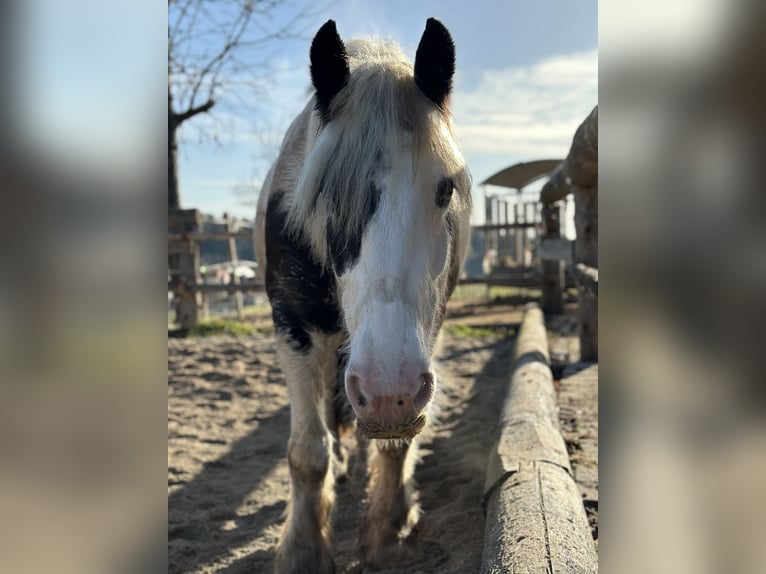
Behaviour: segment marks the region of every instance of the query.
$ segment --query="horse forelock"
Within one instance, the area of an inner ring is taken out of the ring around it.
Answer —
[[[306,126],[316,131],[305,136],[310,143],[289,208],[288,226],[308,240],[317,259],[324,264],[328,261],[328,250],[349,254],[358,248],[366,225],[375,213],[381,194],[387,192],[378,184],[382,174],[391,169],[390,156],[407,145],[413,149],[413,171],[417,171],[419,162],[428,158],[437,162],[441,171],[454,182],[456,191],[451,208],[458,211],[470,210],[470,175],[456,146],[449,112],[438,108],[420,92],[414,80],[413,68],[399,48],[392,44],[352,39],[347,45],[351,75],[347,85],[332,102],[330,110],[331,121],[325,125],[316,115]]]

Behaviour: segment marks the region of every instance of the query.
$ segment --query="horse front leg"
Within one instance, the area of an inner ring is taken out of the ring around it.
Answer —
[[[326,401],[326,417],[327,425],[333,434],[334,440],[334,452],[333,465],[336,481],[345,482],[348,478],[349,453],[343,442],[344,436],[352,436],[356,425],[354,412],[346,397],[344,377],[348,357],[347,352],[342,346],[343,338],[339,336],[329,340],[330,344],[338,349],[335,361],[327,360],[325,375],[325,379],[329,384],[334,381],[332,392],[328,393]]]
[[[419,519],[420,508],[413,478],[413,472],[417,454],[417,446],[414,442],[375,440],[371,446],[370,463],[371,476],[368,491],[368,507],[362,524],[361,543],[362,556],[366,564],[374,568],[391,563],[392,554],[397,554],[399,542],[407,536]]]
[[[291,409],[291,426],[288,444],[288,460],[291,485],[287,519],[277,550],[275,564],[277,574],[293,574],[306,573],[327,574],[335,572],[335,566],[330,552],[330,514],[334,500],[334,479],[330,467],[333,445],[333,438],[324,419],[326,387],[323,374],[326,349],[324,345],[314,345],[307,351],[295,351],[288,338],[277,335],[277,353],[288,385]]]

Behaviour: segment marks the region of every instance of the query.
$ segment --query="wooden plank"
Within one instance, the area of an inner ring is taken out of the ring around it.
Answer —
[[[492,224],[478,225],[472,226],[472,230],[490,231],[519,229],[533,228],[537,227],[537,223],[501,223],[497,224]]]
[[[596,187],[586,188],[575,186],[573,192],[576,207],[575,216],[575,225],[577,236],[574,247],[574,264],[581,263],[589,267],[598,268],[598,195]],[[584,284],[578,284],[578,295],[579,302],[578,315],[580,331],[580,361],[598,361],[598,306],[597,298],[589,293]]]
[[[482,285],[508,287],[531,288],[539,288],[540,284],[539,277],[530,277],[509,277],[505,278],[501,277],[487,277],[467,278],[459,281],[457,285]]]
[[[515,247],[514,245],[515,260],[517,264],[522,265],[524,260],[523,255],[523,234],[518,230],[514,232]],[[520,202],[514,206],[514,218],[517,225],[526,225],[526,223],[522,223],[521,210]]]
[[[236,232],[232,233],[228,232],[191,232],[183,234],[179,233],[168,233],[168,242],[179,241],[187,241],[196,242],[212,240],[228,241],[229,239],[242,240],[253,240],[253,231],[246,231],[244,232]]]
[[[573,259],[573,242],[564,238],[558,237],[543,237],[538,244],[537,250],[539,258],[545,261],[560,261],[571,264]]]
[[[261,292],[265,290],[265,285],[261,282],[253,283],[247,282],[249,283],[233,284],[194,283],[185,285],[186,289],[193,292],[205,293],[222,292],[232,293],[243,292]],[[172,291],[172,286],[169,282],[168,289]]]
[[[170,233],[175,233],[194,232],[199,230],[202,225],[202,215],[200,211],[196,209],[174,209],[168,213],[168,229]]]
[[[168,241],[168,255],[187,255],[191,256],[195,254],[198,248],[194,242],[177,240],[175,241]]]
[[[183,329],[188,329],[197,324],[201,307],[201,296],[187,287],[199,281],[199,273],[200,257],[198,245],[188,241],[168,241],[168,268],[178,271],[171,276],[172,283],[171,287],[175,296],[175,309],[176,321]],[[202,218],[201,213],[195,209],[173,209],[168,214],[168,231],[170,236],[182,237],[187,234],[192,235],[198,232],[201,226]]]
[[[485,491],[485,539],[481,572],[488,574],[515,572],[554,573],[584,573],[597,572],[597,557],[581,498],[573,479],[565,444],[559,430],[556,397],[549,365],[548,343],[542,313],[536,305],[528,305],[516,343],[512,373],[500,423],[500,438],[490,454]]]

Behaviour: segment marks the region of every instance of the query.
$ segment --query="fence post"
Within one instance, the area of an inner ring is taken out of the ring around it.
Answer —
[[[545,314],[563,314],[562,290],[564,283],[564,263],[560,261],[545,260],[541,260],[542,268],[542,309]],[[542,209],[542,215],[544,230],[543,239],[560,238],[560,210],[558,204],[543,204]]]
[[[232,266],[232,282],[236,285],[241,284],[236,272],[238,261],[238,255],[236,243],[236,239],[230,236],[228,239],[229,256]],[[243,295],[241,291],[237,290],[235,293],[235,298],[238,320],[243,321],[245,317],[244,312]],[[227,232],[232,233],[236,232],[236,225],[229,216],[227,212],[224,216]]]
[[[515,254],[516,264],[520,267],[524,266],[524,227],[516,227],[513,231],[514,238],[516,239],[516,243]],[[521,205],[521,194],[517,197],[516,203],[513,207],[516,223],[524,223]]]
[[[201,304],[200,294],[195,291],[193,286],[199,282],[200,256],[199,243],[182,238],[181,240],[170,242],[168,246],[170,285],[174,292],[176,321],[183,329],[188,329],[193,327],[198,323]],[[202,223],[201,213],[195,209],[179,209],[171,211],[168,215],[168,225],[169,233],[185,236],[189,233],[199,231]]]
[[[593,268],[598,269],[598,197],[597,184],[589,187],[572,186],[576,208],[575,213],[575,226],[577,236],[574,245],[574,264],[582,263]],[[579,279],[577,283],[579,306],[580,338],[580,355],[582,361],[591,361],[598,360],[598,299]]]

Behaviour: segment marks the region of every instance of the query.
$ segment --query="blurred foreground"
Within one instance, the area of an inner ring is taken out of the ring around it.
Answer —
[[[601,2],[601,145],[601,428],[603,436],[600,553],[605,572],[706,573],[762,572],[766,557],[766,499],[766,431],[763,366],[766,278],[766,229],[762,172],[764,129],[764,3],[711,0],[704,2]],[[39,33],[33,13],[44,2],[4,3],[2,62],[6,82],[0,114],[0,187],[3,193],[3,275],[0,296],[0,572],[18,572],[88,572],[165,572],[166,418],[164,290],[167,281],[164,142],[166,26],[164,5],[139,2],[121,6],[119,24],[110,6],[80,0],[57,20],[59,34]],[[34,66],[32,47],[51,50],[73,46],[84,76],[67,78],[81,96],[67,101],[73,122],[64,126],[37,121],[30,73],[53,74],[55,70]],[[97,88],[103,66],[119,66],[126,81],[106,93]],[[152,91],[135,88],[144,77],[157,77]]]

